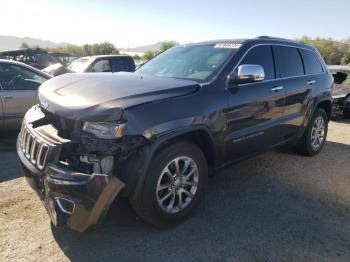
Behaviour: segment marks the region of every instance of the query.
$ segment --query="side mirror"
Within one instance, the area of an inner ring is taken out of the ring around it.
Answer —
[[[229,79],[229,83],[235,84],[239,84],[257,82],[261,81],[265,79],[265,74],[264,69],[261,65],[249,64],[244,64],[240,66],[230,75]]]

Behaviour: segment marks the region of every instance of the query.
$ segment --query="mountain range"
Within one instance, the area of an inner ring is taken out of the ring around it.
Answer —
[[[119,51],[126,52],[139,52],[154,51],[159,50],[160,47],[163,42],[158,42],[156,43],[142,46],[138,46],[130,48],[119,48],[118,47]],[[179,43],[175,41],[168,41],[176,45],[180,44]]]
[[[65,46],[69,44],[64,42],[60,43],[55,43],[51,41],[28,37],[19,37],[3,35],[0,35],[0,50],[4,51],[5,50],[11,50],[18,49],[22,43],[26,43],[30,46],[37,46],[45,48],[46,47],[52,48]]]
[[[62,47],[70,44],[65,42],[57,43],[46,40],[42,40],[37,38],[25,37],[19,37],[3,35],[0,35],[0,51],[11,50],[18,49],[22,43],[26,43],[30,46],[38,46],[44,48],[48,47],[51,48]],[[140,53],[151,50],[159,50],[160,46],[161,46],[162,42],[156,42],[158,43],[150,44],[151,45],[138,46],[130,48],[118,48],[120,51],[125,52],[140,52]],[[178,44],[178,43],[174,41],[169,41],[175,43],[173,44]]]

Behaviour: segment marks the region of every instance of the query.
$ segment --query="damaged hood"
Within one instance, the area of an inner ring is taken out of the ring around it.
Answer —
[[[200,88],[199,84],[194,81],[134,74],[136,73],[93,73],[71,74],[65,74],[51,79],[40,86],[38,94],[40,104],[42,108],[54,114],[73,120],[83,120],[106,121],[119,119],[122,115],[123,109],[133,106],[149,102],[186,95],[194,92]]]

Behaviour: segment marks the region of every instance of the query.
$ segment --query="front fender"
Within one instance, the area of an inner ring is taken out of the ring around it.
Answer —
[[[214,141],[209,129],[205,126],[201,125],[193,125],[191,126],[183,127],[170,131],[158,134],[156,137],[152,137],[152,143],[146,146],[140,151],[138,156],[135,157],[138,159],[129,159],[129,164],[127,164],[125,170],[132,168],[135,172],[127,172],[129,176],[127,179],[129,181],[125,181],[127,185],[123,193],[124,195],[128,195],[133,192],[131,198],[136,199],[140,194],[146,177],[147,171],[149,168],[152,160],[159,149],[169,142],[181,137],[187,134],[198,131],[205,132],[209,136],[211,141],[207,141],[214,147]],[[142,165],[136,164],[142,159]]]

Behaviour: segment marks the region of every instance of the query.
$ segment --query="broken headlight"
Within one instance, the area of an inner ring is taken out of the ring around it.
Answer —
[[[97,137],[103,139],[111,139],[122,138],[125,125],[126,124],[118,124],[110,122],[85,122],[83,126],[83,131],[93,134]]]

